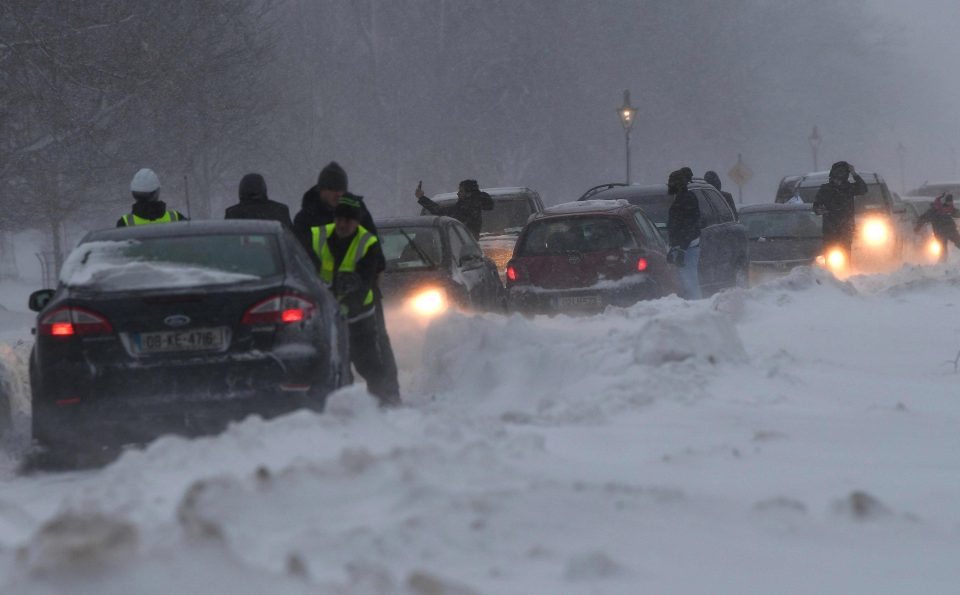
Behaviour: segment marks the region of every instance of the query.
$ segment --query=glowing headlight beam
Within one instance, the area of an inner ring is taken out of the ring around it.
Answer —
[[[827,254],[826,261],[827,265],[831,270],[836,271],[842,269],[846,264],[846,256],[842,250],[838,249],[833,249]]]
[[[935,239],[931,239],[928,245],[928,251],[931,256],[938,257],[941,255],[943,248],[940,242]]]
[[[443,291],[439,289],[427,289],[419,292],[409,302],[414,311],[421,316],[430,317],[438,315],[446,311],[448,306],[446,297]]]
[[[879,246],[887,243],[890,237],[890,232],[889,227],[886,222],[879,220],[870,220],[865,223],[863,230],[863,238],[867,244],[874,246]]]

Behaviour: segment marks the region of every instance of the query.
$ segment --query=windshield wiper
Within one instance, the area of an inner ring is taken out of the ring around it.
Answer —
[[[412,239],[404,229],[400,228],[399,231],[406,239],[409,245],[414,249],[421,261],[427,264],[432,268],[436,268],[438,266],[429,257]]]

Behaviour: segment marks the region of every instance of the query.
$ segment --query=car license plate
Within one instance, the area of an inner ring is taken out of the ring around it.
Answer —
[[[593,295],[585,295],[583,296],[563,296],[558,298],[557,303],[559,307],[564,308],[595,307],[600,305],[600,300],[599,296]]]
[[[225,347],[226,339],[226,332],[224,327],[193,329],[189,330],[142,333],[134,335],[135,343],[138,353],[155,353],[189,351],[216,351],[221,350]]]

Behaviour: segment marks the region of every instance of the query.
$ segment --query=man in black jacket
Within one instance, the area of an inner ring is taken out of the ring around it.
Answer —
[[[704,175],[704,180],[715,188],[722,195],[736,218],[738,217],[736,205],[733,197],[731,193],[722,190],[722,183],[718,174],[714,171],[707,171]]]
[[[852,165],[842,160],[832,165],[829,175],[828,183],[821,185],[816,195],[812,211],[822,216],[822,233],[825,250],[835,246],[845,252],[846,262],[850,263],[855,226],[855,197],[866,194],[868,190],[866,183],[856,172]]]
[[[469,179],[460,182],[457,195],[457,201],[451,205],[441,205],[426,197],[422,189],[422,181],[418,186],[415,193],[419,203],[431,214],[439,216],[447,216],[458,220],[471,232],[475,239],[479,239],[482,228],[482,211],[494,209],[494,202],[490,195],[480,190],[478,181]]]
[[[346,171],[336,162],[332,161],[322,169],[318,177],[318,182],[303,195],[301,209],[295,216],[293,225],[295,234],[314,260],[319,270],[320,264],[313,249],[311,228],[325,226],[335,222],[335,211],[342,197],[348,197],[352,203],[359,204],[357,217],[361,226],[378,238],[379,234],[376,225],[361,196],[354,195],[348,191],[348,177]],[[376,305],[376,319],[379,326],[378,337],[381,342],[380,349],[388,370],[386,377],[397,378],[397,366],[387,332],[379,283],[374,285]],[[375,250],[376,271],[378,275],[386,269],[386,262],[382,250]]]
[[[917,221],[914,232],[919,233],[923,226],[927,223],[931,224],[935,238],[939,243],[941,248],[939,256],[939,263],[947,262],[948,242],[952,242],[960,249],[960,236],[955,219],[957,215],[952,194],[948,194],[937,198],[931,206]]]
[[[294,232],[308,251],[312,253],[310,228],[324,226],[334,222],[334,211],[341,197],[347,196],[361,204],[360,224],[376,236],[379,235],[372,217],[363,202],[363,197],[348,193],[348,177],[344,169],[337,162],[330,162],[320,173],[317,184],[303,194],[301,209],[296,215],[293,222]],[[385,263],[381,255],[378,272],[385,270]]]
[[[160,182],[158,177],[151,169],[142,168],[135,175],[131,181],[130,189],[135,201],[129,214],[124,215],[116,222],[116,227],[122,227],[136,225],[163,223],[188,220],[189,219],[177,210],[167,210],[165,202],[159,199],[160,189]]]
[[[225,214],[225,219],[249,219],[278,221],[289,229],[293,229],[288,206],[269,199],[266,184],[262,175],[255,173],[248,173],[241,179],[238,192],[240,203],[227,208]]]
[[[701,215],[698,200],[694,193],[688,190],[688,176],[684,171],[678,170],[671,173],[668,180],[668,193],[675,197],[669,209],[667,227],[670,249],[667,260],[678,267],[684,299],[701,299],[702,295],[699,279],[700,229],[700,219]]]

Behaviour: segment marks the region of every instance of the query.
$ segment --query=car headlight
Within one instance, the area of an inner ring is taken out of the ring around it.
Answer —
[[[846,265],[846,256],[843,250],[837,248],[833,248],[823,255],[817,256],[816,261],[818,265],[833,272],[838,272],[843,270]]]
[[[862,235],[865,242],[871,246],[881,246],[886,244],[889,240],[891,235],[889,226],[887,222],[879,219],[873,219],[865,222]]]
[[[928,243],[927,250],[930,255],[934,257],[940,257],[943,247],[939,241],[935,238],[931,238]]]
[[[411,297],[408,302],[410,306],[416,314],[425,317],[433,317],[443,313],[447,310],[449,305],[446,294],[442,289],[435,288],[421,289]]]

